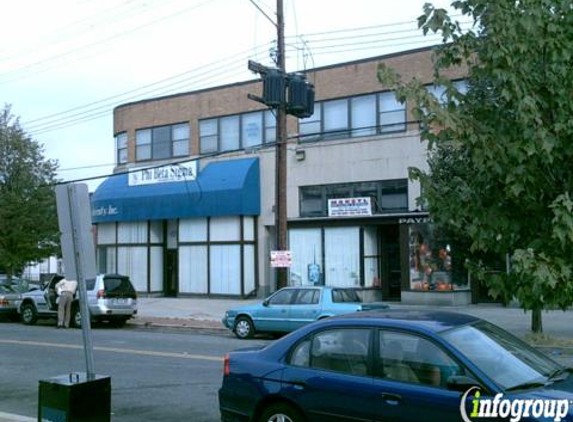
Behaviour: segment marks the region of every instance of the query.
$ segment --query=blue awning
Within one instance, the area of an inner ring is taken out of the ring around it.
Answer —
[[[195,181],[166,182],[140,186],[129,186],[127,173],[110,177],[97,188],[91,199],[93,223],[170,219],[215,216],[260,215],[260,182],[258,157],[209,163],[198,175]]]

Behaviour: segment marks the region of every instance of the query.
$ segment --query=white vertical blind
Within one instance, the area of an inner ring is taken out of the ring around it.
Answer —
[[[122,222],[118,223],[118,243],[121,244],[147,244],[147,221],[143,221],[141,222]]]
[[[240,256],[240,245],[211,245],[210,250],[210,275],[211,293],[218,294],[241,294],[240,281],[241,277]]]
[[[97,233],[98,245],[111,244],[116,244],[116,223],[101,223],[97,225]]]
[[[254,217],[246,216],[244,217],[243,218],[243,232],[244,240],[247,241],[255,241]]]
[[[324,130],[328,132],[328,131],[332,131],[344,129],[348,128],[348,103],[346,99],[341,100],[327,101],[323,103],[324,111]]]
[[[147,260],[147,247],[118,247],[118,262],[117,269],[120,274],[129,276],[136,290],[140,292],[147,292],[147,273],[148,269]]]
[[[208,293],[207,284],[207,246],[180,246],[179,251],[179,291],[182,293],[196,293],[203,294]]]
[[[325,248],[326,284],[332,286],[345,287],[360,286],[360,239],[358,227],[341,227],[339,228],[325,228]]]
[[[248,294],[255,290],[255,249],[254,245],[244,245],[244,264],[244,293]]]
[[[210,241],[240,241],[240,217],[222,217],[218,218],[210,218]]]
[[[154,292],[158,292],[163,290],[163,247],[155,246],[157,247],[150,247],[150,291]]]
[[[360,96],[351,99],[351,116],[353,132],[352,130],[352,136],[364,136],[376,134],[376,95],[369,95],[367,96]]]
[[[153,243],[159,243],[163,242],[163,221],[151,221],[150,224],[150,242]]]
[[[207,218],[195,218],[193,219],[184,219],[180,220],[179,225],[179,238],[180,242],[203,242],[207,241]]]
[[[323,273],[322,264],[322,240],[321,229],[317,228],[311,228],[307,229],[289,229],[289,245],[292,255],[292,264],[289,273],[290,285],[306,285],[310,284],[308,277],[308,267],[311,263],[319,265],[321,269],[321,273]]]

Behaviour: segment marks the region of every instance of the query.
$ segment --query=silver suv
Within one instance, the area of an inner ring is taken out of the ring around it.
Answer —
[[[88,280],[87,285],[88,304],[92,321],[107,321],[116,326],[122,326],[137,313],[137,294],[128,276],[115,274],[100,274],[93,280]],[[21,295],[21,300],[18,306],[18,311],[24,324],[31,325],[35,324],[39,318],[57,318],[56,290],[55,285],[65,277],[55,274],[48,282],[39,289],[34,289]],[[81,324],[81,318],[78,297],[76,293],[72,306],[71,325],[79,328]]]

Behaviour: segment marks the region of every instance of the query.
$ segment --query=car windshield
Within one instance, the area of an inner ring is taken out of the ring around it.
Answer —
[[[335,303],[351,303],[362,302],[360,298],[354,289],[332,289],[332,301]]]
[[[478,323],[448,330],[440,335],[460,351],[493,381],[505,390],[516,389],[520,386],[532,385],[547,382],[552,375],[562,367],[542,354],[503,330],[484,321]]]
[[[4,284],[0,284],[0,293],[5,294],[12,294],[17,292],[10,286]]]

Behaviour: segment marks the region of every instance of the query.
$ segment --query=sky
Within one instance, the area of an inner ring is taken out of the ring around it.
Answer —
[[[113,123],[113,107],[133,101],[258,78],[247,70],[247,62],[250,58],[266,65],[273,65],[271,55],[276,37],[276,29],[270,21],[276,19],[276,0],[53,0],[20,0],[3,2],[0,17],[0,105],[9,104],[26,132],[43,146],[47,158],[59,160],[59,179],[69,181],[107,175],[113,171],[115,158]],[[285,28],[288,72],[307,69],[436,44],[441,41],[439,36],[423,37],[415,22],[427,0],[284,0]],[[434,6],[447,8],[452,0],[433,0]],[[103,179],[86,182],[92,192]]]

